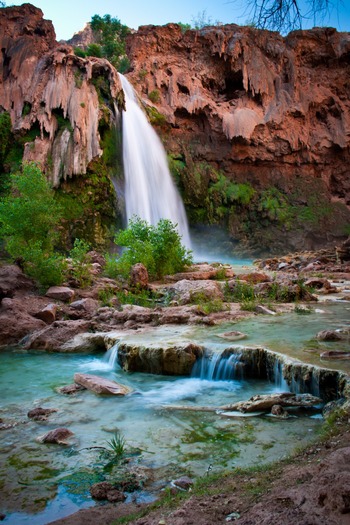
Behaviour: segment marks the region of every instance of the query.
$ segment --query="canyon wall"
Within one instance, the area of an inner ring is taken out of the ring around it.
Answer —
[[[191,225],[205,234],[206,228],[221,227],[228,250],[253,255],[314,248],[337,243],[350,233],[350,170],[349,165],[350,117],[350,35],[328,28],[292,32],[285,38],[277,33],[230,25],[183,31],[177,23],[164,26],[145,26],[127,36],[127,52],[132,66],[127,76],[139,94],[145,110],[161,137],[169,156],[170,167],[184,200]],[[123,108],[124,100],[117,72],[106,59],[78,57],[67,43],[57,43],[52,23],[43,19],[42,11],[29,4],[0,9],[0,117],[3,136],[5,115],[11,118],[11,133],[0,149],[1,176],[18,168],[21,159],[39,162],[69,212],[66,226],[71,236],[79,236],[79,230],[93,229],[92,241],[102,245],[110,227],[122,214],[122,198],[117,202],[115,188],[122,188],[122,172],[118,147],[117,107]],[[93,35],[86,35],[82,48],[88,44]],[[80,46],[79,34],[73,44]]]
[[[3,174],[18,169],[22,160],[38,162],[55,189],[59,188],[63,206],[67,209],[66,226],[70,230],[75,220],[75,230],[69,232],[73,237],[87,234],[82,230],[91,229],[90,241],[102,245],[109,226],[102,225],[104,213],[109,223],[116,220],[116,211],[112,209],[115,196],[111,176],[116,174],[116,165],[106,166],[103,156],[107,133],[115,127],[117,107],[123,105],[123,93],[117,72],[107,60],[93,57],[81,58],[75,55],[72,46],[57,43],[52,21],[44,20],[42,11],[28,3],[18,7],[0,9],[0,112],[3,118],[6,113],[11,119],[12,135],[6,137],[7,143],[3,145],[1,162]],[[109,142],[115,138],[113,133]]]
[[[238,239],[255,252],[269,248],[273,250],[313,248],[335,240],[339,236],[346,234],[349,221],[350,189],[349,149],[350,137],[350,35],[331,28],[318,28],[308,31],[294,31],[284,38],[277,33],[230,25],[183,31],[178,24],[170,24],[162,27],[144,26],[128,37],[128,50],[132,71],[129,75],[161,134],[166,148],[171,154],[170,162],[181,186],[192,223],[203,222],[226,225],[233,239]]]

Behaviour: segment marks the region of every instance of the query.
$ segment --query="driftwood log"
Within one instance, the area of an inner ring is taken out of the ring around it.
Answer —
[[[274,405],[279,405],[283,407],[311,407],[322,403],[321,399],[310,394],[295,394],[286,392],[284,393],[280,393],[264,395],[255,395],[246,401],[242,401],[232,404],[213,407],[209,406],[197,406],[175,405],[162,406],[161,409],[172,410],[178,410],[201,411],[211,412],[234,411],[238,411],[244,413],[264,411],[270,411]]]

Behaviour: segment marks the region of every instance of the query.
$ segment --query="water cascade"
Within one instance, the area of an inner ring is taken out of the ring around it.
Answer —
[[[136,93],[131,85],[123,75],[119,74],[125,97],[126,111],[123,112],[122,121],[123,149],[123,160],[125,180],[125,199],[127,220],[136,215],[151,224],[156,225],[160,219],[169,219],[176,224],[179,232],[186,247],[190,248],[190,240],[186,215],[183,203],[173,181],[169,170],[165,151],[159,137],[153,129],[139,105]]]
[[[192,377],[196,377],[213,381],[239,379],[243,379],[243,364],[241,361],[241,355],[237,354],[225,355],[224,353],[216,352],[218,353],[208,354],[196,361],[192,371]]]
[[[118,351],[119,343],[116,343],[108,350],[103,358],[103,362],[107,364],[109,369],[114,370],[116,366],[118,363]]]

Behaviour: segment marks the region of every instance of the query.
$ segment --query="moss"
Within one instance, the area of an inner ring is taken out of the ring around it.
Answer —
[[[155,103],[159,103],[160,101],[160,94],[159,90],[155,89],[148,93],[148,97],[151,101],[151,102]]]
[[[83,239],[98,249],[106,249],[113,238],[114,230],[122,218],[118,216],[117,201],[109,170],[101,158],[90,163],[87,174],[64,182],[56,192],[56,198],[63,208],[64,212],[64,218],[62,224],[62,249],[68,249],[72,247],[75,238]]]
[[[146,112],[150,121],[151,125],[156,126],[165,126],[167,123],[166,117],[157,110],[157,108],[150,106],[146,106]]]

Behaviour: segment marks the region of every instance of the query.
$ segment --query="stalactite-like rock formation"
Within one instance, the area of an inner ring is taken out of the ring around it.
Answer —
[[[78,174],[84,174],[90,161],[101,155],[100,138],[98,129],[100,119],[107,117],[102,113],[100,99],[102,86],[104,98],[116,99],[121,88],[116,71],[107,60],[94,58],[84,59],[75,56],[70,46],[57,44],[53,27],[51,21],[43,20],[42,11],[29,4],[18,7],[9,7],[1,10],[0,27],[0,44],[2,52],[0,59],[0,106],[10,114],[14,132],[25,133],[31,129],[37,130],[37,136],[25,144],[24,160],[37,160],[50,177],[53,185],[57,187],[62,179]],[[111,109],[109,119],[113,120],[113,113]]]
[[[152,112],[156,108],[169,124],[164,129],[163,137],[167,148],[177,160],[187,206],[192,222],[205,217],[212,223],[225,222],[232,236],[244,242],[268,245],[276,249],[280,239],[285,249],[316,248],[344,234],[344,225],[350,222],[350,178],[349,174],[350,118],[349,84],[350,66],[350,33],[339,33],[333,28],[317,28],[307,31],[295,31],[284,37],[277,33],[232,25],[211,27],[183,32],[177,23],[161,27],[145,26],[128,36],[128,51],[132,69],[129,77]],[[230,181],[250,184],[256,189],[254,214],[244,210],[238,199],[228,204],[230,196],[210,189],[218,180],[218,170]],[[286,218],[273,209],[271,198],[276,198],[277,208],[281,209],[284,200],[292,213]],[[268,218],[269,232],[254,234]],[[268,200],[257,199],[266,189]],[[210,206],[202,206],[209,195]],[[153,95],[158,91],[158,101]],[[211,197],[211,190],[218,198]]]

